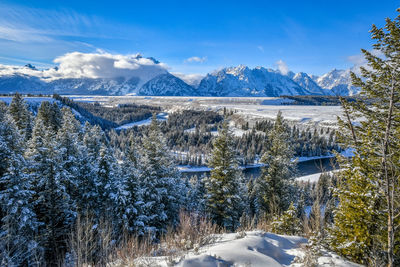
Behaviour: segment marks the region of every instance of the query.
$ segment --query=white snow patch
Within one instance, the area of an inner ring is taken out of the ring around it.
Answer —
[[[178,165],[177,167],[180,172],[208,172],[212,169],[206,166],[198,166],[182,165]]]
[[[117,130],[123,130],[131,128],[135,126],[143,126],[150,125],[151,123],[152,117],[149,118],[144,120],[133,122],[126,124],[123,125],[115,128]],[[164,113],[161,113],[157,114],[157,120],[160,121],[166,121],[168,117],[168,114],[163,112]]]
[[[261,231],[247,231],[243,237],[237,233],[233,233],[216,235],[216,243],[201,247],[196,251],[190,251],[180,259],[178,263],[172,264],[171,259],[165,256],[159,257],[151,257],[139,258],[134,262],[140,266],[141,263],[148,264],[147,266],[166,266],[193,267],[243,266],[262,267],[302,266],[301,263],[292,263],[296,257],[301,258],[305,255],[303,248],[307,242],[307,239],[297,236],[292,236],[278,235]],[[321,250],[321,255],[317,262],[322,266],[348,266],[353,267],[362,266],[346,261],[333,253],[325,250]]]
[[[239,238],[237,233],[222,234],[218,236],[218,241],[211,245],[200,248],[199,253],[190,252],[175,266],[186,267],[194,267],[241,266],[263,267],[267,266],[274,267],[289,266],[295,257],[304,254],[299,248],[301,244],[308,242],[305,238],[294,236],[283,236],[270,233],[266,233],[261,231],[246,232],[246,236]],[[170,266],[164,257],[153,257],[155,266]],[[145,262],[150,262],[147,257]],[[139,258],[138,263],[141,263]]]
[[[313,174],[304,176],[301,176],[294,179],[297,181],[301,181],[305,182],[309,181],[310,183],[314,183],[318,182],[319,178],[320,178],[321,174],[326,173],[332,174],[338,172],[340,172],[340,170],[334,170],[334,171],[318,173]]]

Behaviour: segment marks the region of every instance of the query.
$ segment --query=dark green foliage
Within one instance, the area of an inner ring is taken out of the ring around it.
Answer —
[[[361,67],[362,77],[358,77],[352,72],[353,85],[361,88],[362,101],[350,102],[343,101],[344,118],[339,118],[341,139],[345,145],[352,147],[355,151],[355,156],[350,160],[341,159],[341,173],[336,194],[339,200],[339,204],[334,214],[334,227],[332,231],[332,247],[341,254],[355,261],[369,265],[380,265],[395,266],[400,264],[399,224],[400,204],[400,189],[399,184],[400,170],[399,166],[400,152],[400,108],[399,104],[400,96],[400,57],[400,14],[393,20],[387,18],[384,28],[379,28],[373,25],[371,30],[374,52],[362,50],[363,54],[368,62],[368,67]]]
[[[306,95],[302,96],[280,96],[291,100],[295,100],[293,102],[289,102],[288,105],[301,105],[330,106],[338,106],[341,104],[340,97],[338,96],[329,96]],[[358,96],[346,96],[342,98],[345,98],[348,102],[353,102],[361,98]]]
[[[264,154],[261,160],[265,165],[262,170],[261,176],[257,178],[256,185],[258,205],[258,211],[260,214],[271,215],[276,215],[288,209],[290,202],[290,194],[291,180],[295,172],[295,164],[292,160],[294,156],[291,144],[288,142],[289,138],[287,127],[282,117],[280,112],[279,112],[272,131],[268,134],[271,145],[269,149]]]
[[[43,102],[36,118],[32,134],[32,138],[29,142],[28,149],[26,152],[26,156],[29,161],[29,173],[32,177],[33,190],[35,191],[34,197],[34,210],[37,216],[40,226],[38,230],[40,236],[39,241],[40,246],[44,248],[44,259],[51,264],[57,264],[58,259],[53,256],[56,255],[62,256],[66,251],[66,238],[70,230],[70,225],[73,221],[73,213],[70,198],[67,192],[66,185],[67,181],[65,176],[63,176],[58,153],[56,149],[55,136],[55,130],[58,126],[59,121],[53,106],[47,102]]]
[[[275,219],[272,223],[272,231],[279,234],[292,235],[297,235],[301,233],[301,222],[299,218],[297,217],[296,210],[295,206],[291,203],[287,210],[279,217]]]
[[[141,156],[139,166],[139,183],[143,191],[142,197],[143,205],[142,207],[145,227],[145,232],[150,232],[158,238],[162,234],[166,232],[168,225],[177,225],[179,208],[184,204],[184,197],[186,194],[186,189],[178,171],[170,159],[169,153],[155,116],[153,116],[148,135],[144,138],[142,147],[140,152]]]
[[[22,96],[19,93],[15,94],[10,105],[8,109],[8,112],[11,116],[14,121],[17,128],[20,133],[24,138],[26,140],[28,140],[31,136],[32,129],[31,120],[31,116],[26,104]]]
[[[210,176],[205,180],[206,196],[206,210],[209,214],[211,219],[221,226],[233,231],[239,226],[239,219],[242,214],[243,198],[245,192],[243,192],[242,175],[237,163],[235,154],[232,145],[232,136],[228,128],[228,123],[224,122],[218,132],[219,134],[213,143],[213,149],[211,157],[208,163],[210,168],[212,168]]]

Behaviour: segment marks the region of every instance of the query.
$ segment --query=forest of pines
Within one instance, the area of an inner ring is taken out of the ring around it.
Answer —
[[[362,50],[369,65],[361,68],[361,77],[352,74],[353,84],[361,88],[361,98],[351,102],[342,99],[343,116],[339,118],[339,144],[334,143],[333,133],[329,144],[315,141],[313,150],[322,154],[321,147],[332,149],[351,148],[355,155],[349,159],[338,155],[340,170],[334,174],[323,173],[316,184],[295,182],[296,157],[302,154],[297,142],[302,135],[299,130],[288,125],[279,112],[274,121],[255,125],[252,130],[265,132],[248,138],[248,143],[255,144],[251,138],[256,138],[265,144],[248,151],[238,158],[240,144],[229,129],[230,113],[225,111],[225,116],[208,114],[218,126],[218,136],[198,134],[197,149],[208,156],[199,163],[206,163],[211,169],[209,176],[183,177],[176,166],[177,161],[170,150],[188,146],[189,140],[171,138],[169,130],[173,128],[174,116],[167,122],[158,122],[154,110],[151,124],[141,132],[137,130],[125,132],[105,131],[117,122],[100,125],[80,122],[66,101],[44,102],[33,112],[20,94],[16,94],[9,105],[0,103],[0,266],[80,266],[84,265],[105,266],[129,244],[128,240],[134,240],[138,246],[151,247],[144,255],[151,255],[159,244],[158,255],[164,254],[161,244],[172,244],[167,237],[181,238],[181,249],[190,249],[209,242],[208,237],[217,232],[239,232],[256,229],[289,235],[302,235],[309,238],[308,258],[309,266],[314,266],[318,246],[327,248],[352,261],[370,266],[400,266],[400,190],[400,119],[400,16],[393,20],[387,19],[385,28],[372,27],[373,49],[381,53]],[[261,175],[253,179],[244,178],[240,165],[254,159],[256,154],[260,155],[260,161],[263,165]],[[104,113],[101,108],[85,106],[100,115]],[[116,112],[107,118],[123,121]],[[318,137],[316,132],[302,136]],[[148,114],[149,108],[141,107]]]

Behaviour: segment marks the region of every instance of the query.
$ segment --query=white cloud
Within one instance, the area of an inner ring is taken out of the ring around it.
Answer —
[[[195,56],[188,58],[184,61],[190,63],[195,62],[202,63],[206,61],[207,61],[207,57],[202,57]]]
[[[364,67],[368,69],[369,67],[367,64],[368,62],[364,56],[364,54],[359,54],[357,55],[353,55],[348,57],[347,60],[353,64],[353,67],[350,69],[354,72],[359,75],[361,74],[360,69],[360,67]],[[384,56],[382,52],[374,49],[370,51],[372,55],[380,57],[382,57]]]
[[[256,47],[262,52],[263,54],[264,52],[264,47],[260,45]]]
[[[175,73],[171,73],[175,76],[181,79],[186,82],[186,83],[195,87],[197,87],[200,83],[201,81],[204,77],[204,75],[198,74],[186,74],[177,72]]]
[[[24,74],[38,77],[47,80],[53,80],[63,78],[112,78],[121,77],[128,79],[135,77],[139,77],[142,84],[156,76],[167,72],[165,63],[155,63],[152,59],[143,58],[140,54],[126,55],[103,53],[91,53],[71,52],[56,58],[53,62],[58,64],[58,70],[53,68],[45,70],[33,70],[25,67],[5,65],[0,65],[0,75]]]
[[[166,73],[166,65],[161,63],[158,64],[151,60],[143,57],[139,54],[129,55],[124,55],[105,53],[86,53],[74,52],[72,53],[68,53],[55,59],[54,62],[59,64],[59,68],[57,72],[53,71],[54,74],[64,78],[78,78],[82,77],[95,78],[108,78],[123,77],[128,79],[134,77],[152,76],[151,78],[163,73]]]
[[[278,70],[282,73],[280,74],[286,75],[289,71],[289,69],[286,63],[281,59],[276,62],[276,63],[278,67]]]

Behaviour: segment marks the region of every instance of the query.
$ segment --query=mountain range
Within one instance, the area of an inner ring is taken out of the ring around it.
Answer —
[[[110,77],[77,77],[62,75],[60,70],[56,67],[48,70],[39,70],[29,63],[23,67],[0,65],[0,93],[11,93],[16,92],[37,94],[41,93],[46,94],[56,93],[60,94],[103,95],[133,95],[156,96],[221,96],[244,97],[253,96],[258,97],[272,97],[284,95],[354,95],[358,93],[359,89],[351,85],[350,70],[339,70],[335,69],[321,76],[316,76],[301,72],[297,73],[289,72],[284,74],[277,70],[260,67],[250,68],[243,65],[221,69],[208,74],[195,85],[190,85],[182,79],[170,73],[164,68],[158,67],[159,62],[152,58],[148,58],[155,67],[149,67],[136,70],[130,75]]]

